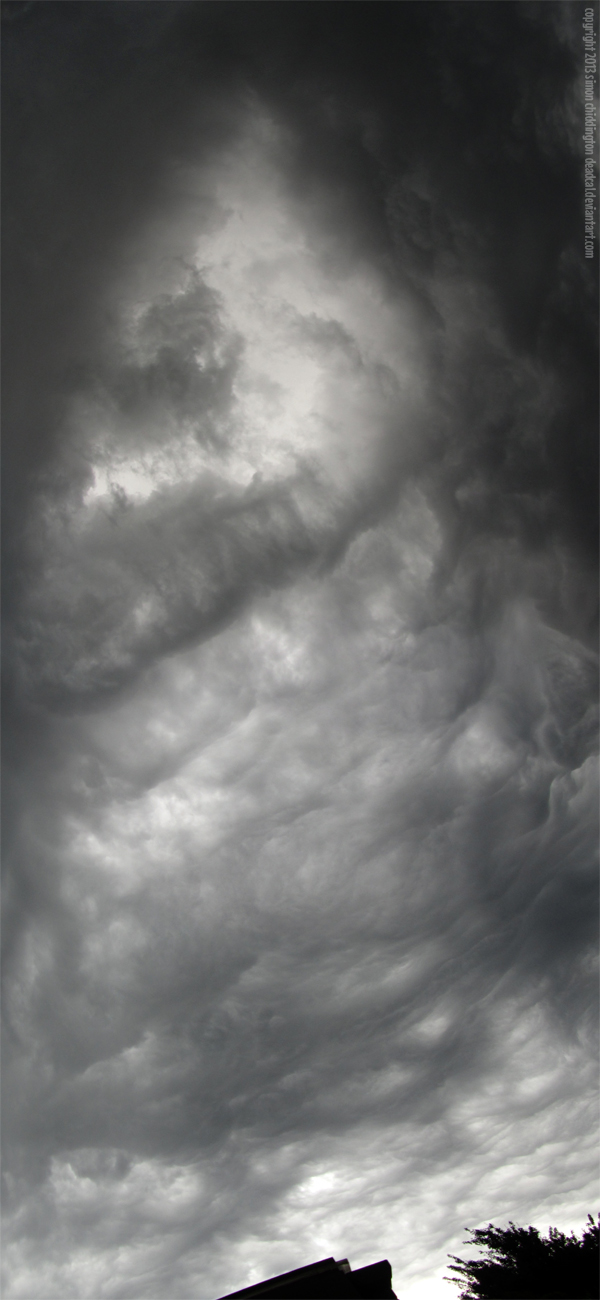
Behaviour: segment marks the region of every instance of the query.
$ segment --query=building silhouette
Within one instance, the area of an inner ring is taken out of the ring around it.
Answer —
[[[391,1286],[392,1270],[388,1261],[384,1260],[353,1271],[347,1259],[336,1261],[330,1257],[311,1264],[271,1278],[220,1298],[220,1300],[256,1300],[264,1296],[266,1300],[334,1300],[346,1298],[354,1300],[397,1300]]]

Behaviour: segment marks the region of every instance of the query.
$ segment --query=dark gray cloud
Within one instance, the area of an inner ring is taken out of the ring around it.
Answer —
[[[392,1259],[397,1289],[416,1300],[445,1294],[444,1265],[468,1223],[508,1219],[578,1226],[591,1204],[590,1097],[594,1084],[597,796],[595,289],[582,253],[576,5],[411,5],[340,5],[42,4],[7,8],[5,46],[5,896],[7,1297],[212,1297],[325,1253]]]

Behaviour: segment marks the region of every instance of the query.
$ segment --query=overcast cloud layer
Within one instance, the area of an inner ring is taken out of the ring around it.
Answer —
[[[359,1267],[387,1255],[399,1296],[434,1300],[455,1294],[442,1277],[468,1226],[515,1221],[579,1229],[595,1202],[597,793],[596,262],[583,261],[583,8],[578,4],[46,3],[4,5],[4,395],[5,1295],[8,1300],[204,1300],[333,1253]]]

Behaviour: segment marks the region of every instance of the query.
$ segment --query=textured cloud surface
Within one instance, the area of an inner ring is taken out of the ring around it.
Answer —
[[[5,965],[5,1294],[15,1299],[205,1300],[324,1255],[350,1256],[354,1267],[389,1256],[397,1293],[420,1300],[451,1294],[442,1274],[467,1225],[508,1220],[579,1227],[595,1196],[592,1132],[595,1063],[597,765],[594,285],[582,255],[577,6],[422,4],[319,5],[40,4],[7,9],[6,50]]]

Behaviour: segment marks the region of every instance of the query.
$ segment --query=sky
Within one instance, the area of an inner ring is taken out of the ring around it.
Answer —
[[[579,1231],[598,1203],[596,1122],[597,652],[597,260],[583,258],[583,3],[80,2],[3,5],[4,675],[4,1296],[9,1300],[207,1300],[329,1255],[358,1268],[386,1256],[402,1300],[450,1300],[448,1253],[461,1253],[466,1228],[514,1222]]]

